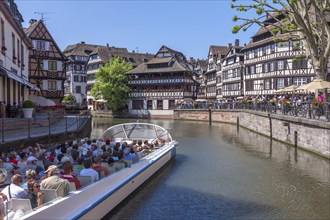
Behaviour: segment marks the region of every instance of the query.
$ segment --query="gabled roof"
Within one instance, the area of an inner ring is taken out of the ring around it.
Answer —
[[[75,44],[72,45],[69,45],[64,49],[63,53],[67,56],[89,56],[89,54],[97,47],[101,45],[99,45],[87,44],[83,42]]]
[[[228,52],[229,48],[228,46],[221,46],[211,45],[210,47],[208,57],[211,52],[213,55],[216,54],[220,55],[220,57],[224,57]]]
[[[149,73],[153,73],[178,72],[182,72],[186,71],[193,72],[193,71],[189,66],[185,57],[182,53],[171,49],[166,46],[163,45],[160,49],[156,54],[154,58],[148,62],[143,63],[134,69],[126,73],[129,74],[136,74]],[[156,64],[160,64],[163,63],[168,63],[169,65],[165,67],[155,68],[154,68],[150,66]],[[171,56],[159,57],[162,53],[169,53],[170,55]]]
[[[288,38],[293,37],[288,33],[284,34],[282,34],[275,40],[273,36],[259,41],[253,42],[253,40],[252,40],[245,46],[241,49],[241,52],[246,51],[246,50],[258,47],[265,46],[269,44],[275,43],[275,41],[278,42],[283,41],[287,41]]]
[[[104,62],[108,61],[117,56],[123,59],[127,62],[131,63],[132,66],[135,67],[146,60],[148,60],[148,61],[154,57],[154,54],[133,53],[129,52],[128,52],[127,48],[122,48],[103,46],[97,46],[90,55],[94,54],[98,54],[100,59]]]
[[[67,60],[67,58],[63,53],[50,33],[45,24],[44,24],[42,20],[40,20],[30,24],[30,26],[24,30],[28,38],[29,37],[32,41],[34,39],[39,39],[41,38],[45,40],[51,40],[57,51],[63,59],[63,60]],[[41,30],[45,31],[42,34],[41,32],[40,34]],[[34,37],[37,36],[39,37]]]
[[[170,53],[172,57],[174,57],[180,61],[183,62],[187,62],[186,57],[183,55],[184,54],[178,51],[176,51],[164,45],[162,45],[162,46],[156,54],[155,56],[156,58],[158,54],[166,52]]]

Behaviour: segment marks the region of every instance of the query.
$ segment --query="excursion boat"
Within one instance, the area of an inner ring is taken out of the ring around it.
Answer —
[[[136,122],[138,123],[126,123],[113,126],[104,131],[97,140],[97,143],[110,139],[111,141],[123,143],[125,142],[129,143],[135,140],[146,140],[150,143],[159,142],[158,148],[152,151],[137,162],[132,164],[127,168],[123,169],[82,188],[71,192],[67,196],[50,201],[46,203],[34,210],[29,210],[30,208],[23,204],[16,205],[15,210],[23,209],[24,215],[18,219],[99,219],[100,219],[112,210],[163,166],[176,156],[176,149],[178,142],[173,140],[168,130],[154,124]]]

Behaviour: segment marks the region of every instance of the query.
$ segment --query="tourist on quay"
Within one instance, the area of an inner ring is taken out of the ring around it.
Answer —
[[[7,197],[7,201],[9,201],[12,199],[27,199],[28,197],[28,195],[26,191],[20,186],[23,182],[23,181],[22,177],[18,174],[16,174],[11,177],[11,184],[5,187],[2,191],[6,196]]]
[[[4,101],[2,102],[1,103],[0,108],[1,118],[6,118],[7,116],[6,112],[7,114],[6,109],[6,102]]]
[[[45,172],[49,177],[41,181],[41,189],[55,189],[57,194],[57,197],[61,197],[65,196],[69,193],[70,189],[69,181],[65,179],[60,178],[59,173],[60,172],[58,167],[56,165],[52,165],[48,167],[48,168]]]
[[[317,98],[318,101],[322,103],[324,102],[324,99],[323,92],[319,92]]]

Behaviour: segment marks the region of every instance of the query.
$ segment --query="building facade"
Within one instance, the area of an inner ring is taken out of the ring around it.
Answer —
[[[106,62],[117,56],[121,58],[132,65],[133,68],[136,68],[140,64],[144,62],[148,62],[155,55],[151,54],[147,54],[132,52],[128,52],[127,48],[119,48],[107,45],[108,46],[97,46],[90,54],[88,59],[87,68],[87,95],[88,107],[93,109],[97,109],[99,104],[103,104],[104,100],[96,100],[89,94],[95,82],[95,76],[99,68],[103,66]]]
[[[87,105],[87,63],[90,55],[98,45],[86,44],[83,40],[82,42],[72,45],[67,46],[63,51],[64,55],[68,58],[66,72],[66,80],[64,84],[65,94],[71,93],[75,98],[76,103],[80,105]]]
[[[23,19],[14,1],[1,1],[0,6],[0,46],[1,50],[0,55],[0,99],[1,105],[16,105],[20,106],[24,100],[28,99],[28,93],[29,89],[37,89],[29,82],[28,71],[28,52],[30,47],[32,46],[25,34],[22,25]]]
[[[197,94],[199,83],[196,81],[197,75],[191,67],[182,53],[171,49],[166,46],[162,46],[153,59],[140,65],[127,73],[128,79],[128,84],[131,89],[131,93],[129,95],[129,104],[128,106],[130,115],[159,116],[172,116],[177,103],[181,103],[186,101],[191,102],[197,98]]]
[[[303,55],[304,53],[304,46],[301,41],[292,39],[289,34],[285,34],[279,31],[275,39],[267,29],[261,27],[257,33],[252,38],[249,44],[242,48],[241,52],[244,52],[244,63],[245,67],[244,80],[244,94],[248,96],[251,95],[274,95],[275,91],[290,85],[294,85],[298,86],[309,82],[314,79],[315,74],[311,65]],[[276,22],[269,19],[268,22]],[[290,39],[292,40],[283,40],[285,39]]]
[[[206,99],[211,100],[221,99],[222,95],[222,90],[221,92],[222,87],[221,64],[222,59],[225,57],[228,52],[228,47],[226,46],[217,46],[211,45],[209,49],[208,58],[207,72],[205,74],[206,95]]]
[[[235,44],[229,48],[229,51],[225,58],[223,58],[222,63],[222,97],[225,98],[236,98],[242,96],[243,96],[244,92],[243,90],[244,60],[244,54],[240,52],[243,47],[239,45],[239,41],[240,40],[236,39]]]
[[[30,82],[40,89],[40,91],[30,91],[30,96],[40,96],[48,100],[50,100],[55,104],[60,104],[64,96],[64,82],[66,79],[66,63],[67,59],[62,52],[46,27],[43,21],[39,20],[31,19],[30,21],[30,25],[25,31],[26,34],[30,39],[32,43],[32,47],[29,52],[29,64],[28,68],[29,72],[29,78]]]

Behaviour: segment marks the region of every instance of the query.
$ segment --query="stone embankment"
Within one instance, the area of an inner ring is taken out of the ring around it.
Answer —
[[[318,120],[274,114],[269,114],[265,112],[258,112],[247,110],[194,110],[186,109],[184,110],[174,110],[174,119],[181,120],[194,120],[203,121],[228,123],[243,127],[263,135],[271,137],[276,140],[304,149],[318,154],[329,159],[330,159],[330,122]]]

